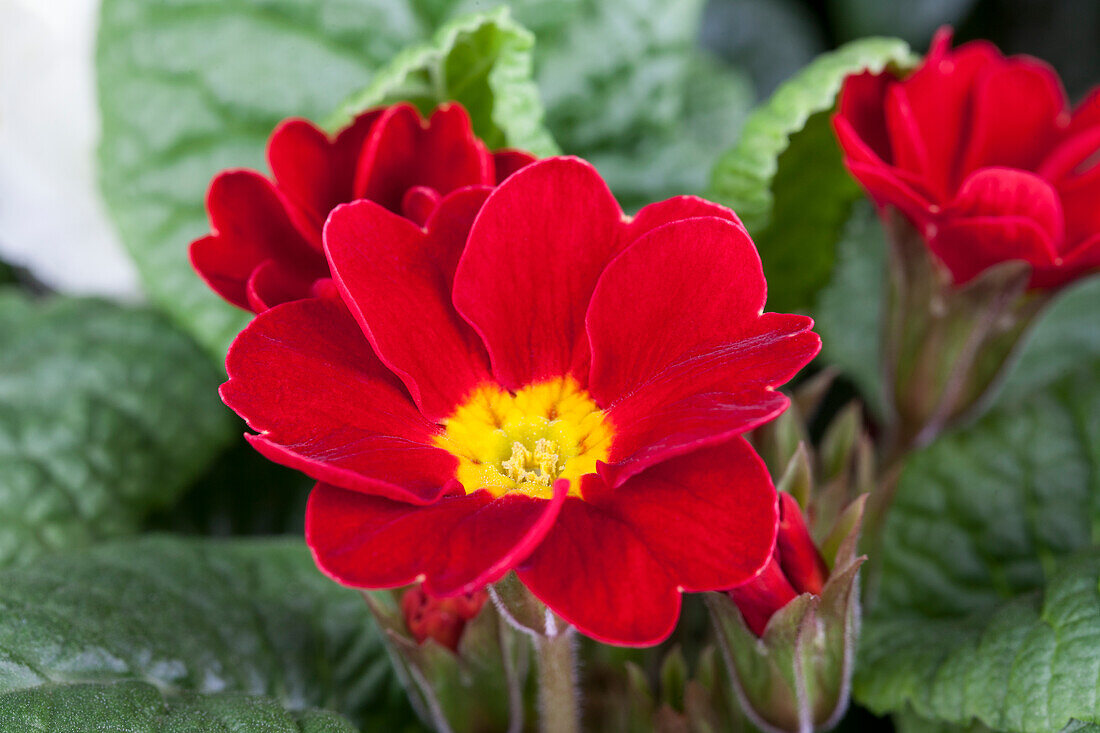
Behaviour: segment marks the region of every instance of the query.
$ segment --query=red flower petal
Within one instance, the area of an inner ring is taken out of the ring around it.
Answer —
[[[279,304],[312,296],[314,280],[302,277],[297,272],[290,270],[274,259],[267,259],[254,269],[246,284],[246,291],[250,309],[257,313],[262,312]]]
[[[386,109],[375,123],[360,158],[355,185],[356,198],[370,199],[395,212],[399,212],[405,191],[414,186],[430,187],[444,195],[459,187],[480,184],[492,184],[495,179],[494,161],[483,143],[474,135],[468,114],[460,104],[445,104],[438,107],[425,125],[415,108],[407,104],[398,104]]]
[[[1033,174],[1018,169],[990,167],[978,170],[966,179],[954,200],[944,213],[945,218],[1013,216],[1029,218],[1046,233],[1052,243],[1062,240],[1064,222],[1062,210],[1058,195],[1049,183]]]
[[[1067,128],[1067,136],[1073,136],[1083,132],[1100,126],[1100,86],[1090,92],[1077,106],[1073,111],[1070,123]]]
[[[432,502],[453,484],[456,458],[430,444],[438,429],[418,412],[401,384],[378,360],[350,315],[339,301],[312,299],[287,303],[258,315],[233,343],[225,364],[230,378],[221,388],[222,400],[262,434],[249,437],[255,447],[272,460],[304,472],[315,478],[351,489],[416,503]]]
[[[1014,58],[992,68],[976,82],[971,104],[970,123],[971,134],[967,145],[960,175],[964,176],[975,169],[991,166],[1000,166],[1033,169],[1041,162],[1059,134],[1059,120],[1066,115],[1067,100],[1058,77],[1050,67],[1034,59]]]
[[[729,594],[741,613],[752,632],[758,636],[763,636],[768,622],[775,613],[797,597],[798,593],[793,588],[776,560],[772,558],[757,577],[738,587],[729,590]]]
[[[1063,256],[1061,264],[1056,266],[1036,266],[1029,286],[1036,288],[1058,287],[1100,268],[1100,233],[1074,247]]]
[[[929,168],[923,170],[933,189],[941,196],[948,199],[961,175],[960,168],[967,141],[966,133],[971,107],[971,97],[978,77],[1004,62],[1004,58],[993,45],[985,42],[970,42],[955,50],[950,50],[951,32],[948,27],[937,32],[926,60],[910,77],[898,84],[909,104],[921,148],[925,151]],[[891,130],[892,138],[900,131]],[[894,140],[896,152],[899,140]]]
[[[929,211],[937,197],[928,192],[915,174],[885,164],[862,142],[846,119],[834,117],[834,128],[838,141],[846,156],[845,163],[854,178],[870,193],[872,198],[879,207],[890,205],[897,208],[913,221],[922,221],[927,218]]]
[[[445,596],[471,592],[495,581],[525,559],[541,541],[556,520],[568,490],[568,482],[559,482],[552,500],[535,499],[515,491],[496,499],[486,491],[446,498],[427,506],[416,506],[346,490],[320,483],[311,494],[306,515],[306,539],[321,570],[340,583],[356,587],[379,588],[403,586],[424,575],[424,590],[434,596]]]
[[[495,177],[495,181],[498,185],[518,170],[535,161],[536,157],[524,151],[510,149],[496,150],[493,154]]]
[[[590,164],[575,158],[552,158],[532,163],[510,177],[490,195],[475,222],[455,276],[453,299],[458,311],[473,325],[486,345],[497,380],[508,389],[572,372],[583,377],[588,358],[588,347],[583,317],[593,288],[615,247],[623,215],[607,186]]]
[[[309,122],[302,119],[290,119],[281,123],[272,134],[268,144],[267,155],[270,167],[280,189],[293,205],[292,216],[301,231],[320,248],[322,227],[330,211],[338,205],[352,200],[354,195],[353,186],[358,160],[366,138],[381,113],[375,109],[359,116],[333,139]]]
[[[778,517],[775,490],[760,459],[742,439],[683,456],[646,471],[595,503],[574,498],[567,499],[552,530],[519,570],[520,579],[548,606],[588,636],[613,644],[648,645],[660,642],[674,629],[679,612],[681,591],[720,590],[739,584],[756,574],[773,552]]]
[[[382,361],[402,379],[425,416],[440,421],[478,384],[490,379],[488,358],[478,336],[456,312],[450,299],[454,271],[466,241],[468,230],[489,191],[484,186],[458,190],[445,198],[427,224],[426,230],[370,201],[360,201],[337,208],[325,227],[325,243],[333,274],[345,300]]]
[[[703,217],[715,217],[727,220],[743,228],[743,224],[737,215],[731,209],[696,196],[682,195],[645,206],[629,221],[620,237],[619,250],[623,249],[640,237],[662,225],[685,219]]]
[[[982,216],[949,220],[929,233],[929,247],[950,271],[956,284],[964,284],[991,266],[1008,260],[1023,260],[1035,265],[1050,264],[1056,255],[1048,234],[1032,219],[1020,216]]]
[[[676,360],[707,347],[733,342],[752,329],[766,301],[766,285],[758,253],[744,229],[728,221],[707,217],[680,221],[657,228],[630,245],[607,266],[593,292],[586,319],[592,354],[589,390],[599,405],[606,405],[639,387]]]
[[[1090,130],[1084,131],[1069,139],[1052,153],[1040,168],[1040,174],[1045,178],[1052,181],[1059,195],[1065,216],[1066,240],[1063,250],[1100,232],[1100,208],[1097,204],[1100,199],[1100,126]]]
[[[321,257],[301,235],[288,216],[284,202],[271,182],[258,173],[247,170],[234,170],[221,173],[211,182],[206,204],[214,234],[195,241],[190,247],[191,264],[210,287],[231,303],[245,309],[250,308],[247,292],[247,282],[255,268],[267,259],[275,258],[286,263],[307,278],[313,279],[327,275],[327,267]]]
[[[855,151],[846,149],[848,155],[865,159],[875,159],[887,163],[893,162],[890,138],[885,116],[886,92],[897,79],[890,73],[877,74],[864,73],[851,76],[845,80],[838,102],[838,113],[834,119],[834,127],[841,120],[850,132],[851,146],[859,151],[858,157]]]
[[[820,351],[820,338],[810,330],[813,321],[805,316],[768,313],[756,320],[753,332],[730,344],[715,347],[672,364],[610,407],[607,416],[616,429],[607,463],[597,467],[602,478],[610,486],[616,486],[648,466],[695,449],[725,441],[758,426],[780,414],[789,405],[787,397],[771,389],[786,382]]]

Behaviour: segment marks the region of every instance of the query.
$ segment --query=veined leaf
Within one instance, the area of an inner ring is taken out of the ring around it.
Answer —
[[[143,308],[127,308],[97,300],[56,298],[37,303],[12,290],[0,290],[0,507],[0,566],[28,559],[50,549],[82,547],[96,540],[136,532],[149,512],[170,505],[191,482],[200,475],[237,430],[237,423],[216,396],[221,375],[198,346],[160,315]]]
[[[89,695],[122,708],[178,715],[216,711],[290,710],[297,714],[319,706],[340,712],[358,724],[399,729],[413,720],[361,596],[321,576],[300,540],[187,540],[163,536],[147,536],[140,539],[102,545],[77,554],[58,554],[0,572],[0,710],[26,710],[28,715],[64,714],[74,696]]]

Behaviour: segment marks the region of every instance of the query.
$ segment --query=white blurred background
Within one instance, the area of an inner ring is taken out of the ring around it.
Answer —
[[[98,130],[93,71],[94,38],[98,0],[0,0],[0,259],[29,269],[43,284],[70,292],[107,295],[131,300],[140,296],[133,264],[127,259],[97,191],[94,160]]]

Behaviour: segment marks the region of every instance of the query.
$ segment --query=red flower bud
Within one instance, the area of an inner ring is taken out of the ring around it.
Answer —
[[[809,533],[799,505],[792,495],[780,492],[780,519],[776,552],[783,572],[793,588],[799,593],[812,593],[819,596],[830,572],[825,561]]]
[[[741,612],[747,625],[758,636],[762,636],[768,621],[774,613],[791,601],[798,595],[784,574],[774,555],[763,570],[752,580],[729,591],[730,596]]]
[[[763,571],[752,580],[729,591],[730,596],[739,608],[749,628],[758,636],[762,636],[767,623],[773,614],[800,594],[805,593],[820,594],[829,574],[828,567],[808,531],[799,505],[792,495],[780,492],[780,518],[776,548],[770,561]]]
[[[436,598],[427,594],[421,585],[416,585],[407,590],[403,595],[401,601],[402,611],[409,631],[419,644],[430,638],[456,652],[464,628],[467,622],[478,614],[488,597],[485,590],[450,598]]]

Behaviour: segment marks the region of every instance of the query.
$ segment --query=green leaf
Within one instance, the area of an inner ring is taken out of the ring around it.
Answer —
[[[79,554],[55,555],[0,572],[0,708],[63,712],[70,695],[106,695],[120,705],[152,709],[190,715],[276,708],[299,712],[316,706],[335,710],[368,729],[399,729],[411,720],[411,713],[392,675],[390,664],[361,597],[320,575],[300,540],[239,541],[187,540],[165,536],[149,537],[99,546]],[[230,694],[270,698],[275,703],[231,697],[214,698]]]
[[[536,78],[547,108],[547,123],[565,152],[585,157],[596,165],[626,208],[633,208],[676,194],[701,192],[706,184],[706,174],[717,151],[733,143],[753,98],[748,77],[698,50],[703,0],[572,0],[550,3],[539,0],[516,0],[512,4],[516,17],[536,34]]]
[[[207,467],[238,427],[216,395],[221,376],[198,346],[161,316],[144,308],[126,308],[99,300],[58,298],[36,303],[12,290],[0,290],[0,507],[0,566],[30,558],[46,550],[84,546],[99,539],[137,531],[149,511],[167,506]]]
[[[1100,311],[1100,276],[1093,276],[1069,287],[1056,298],[1042,315],[1022,346],[1019,358],[1007,376],[998,399],[1005,401],[1018,399],[1046,386],[1064,375],[1080,370],[1091,371],[1100,361],[1100,329],[1096,325],[1097,315]]]
[[[78,733],[110,730],[125,733],[232,733],[355,733],[356,729],[345,719],[333,712],[316,710],[289,712],[276,702],[266,698],[229,693],[209,695],[192,695],[166,696],[154,685],[142,682],[119,682],[103,684],[69,684],[18,691],[0,695],[0,732],[50,731]]]
[[[844,168],[829,120],[844,78],[863,71],[880,72],[888,67],[906,67],[914,62],[908,46],[898,39],[870,38],[856,41],[821,56],[779,88],[766,103],[750,114],[737,145],[723,155],[714,167],[709,197],[732,207],[741,217],[758,245],[770,286],[769,310],[808,310],[818,290],[828,282],[835,258],[835,246],[853,203],[861,195],[859,188]]]
[[[883,548],[883,577],[879,602],[886,609],[912,609],[930,616],[956,615],[987,609],[1022,592],[1039,587],[1055,559],[1100,540],[1100,430],[1100,368],[1090,374],[1071,375],[1048,390],[1033,393],[1025,400],[1000,405],[971,427],[952,433],[909,459],[901,478],[897,497],[886,524]]]
[[[974,719],[996,730],[1038,732],[1081,729],[1083,723],[1100,723],[1100,659],[1095,652],[1100,643],[1100,547],[1053,563],[1048,584],[1043,591],[1033,593],[963,618],[933,618],[894,612],[864,627],[864,655],[854,688],[859,699],[873,711],[881,712],[907,706],[923,718],[965,726]]]
[[[492,148],[515,147],[543,156],[557,154],[557,146],[542,125],[542,106],[532,76],[532,52],[535,37],[512,19],[506,6],[492,12],[465,16],[443,25],[430,42],[403,50],[386,68],[376,74],[370,85],[350,98],[328,122],[329,129],[338,129],[348,124],[359,113],[372,107],[403,101],[412,101],[425,115],[443,101],[458,100],[470,111],[475,132]]]
[[[629,134],[602,144],[582,153],[596,166],[626,208],[632,210],[651,202],[686,193],[699,194],[706,187],[708,168],[716,152],[732,144],[741,128],[753,98],[751,85],[745,75],[733,71],[714,58],[701,52],[688,57],[685,77],[682,81],[681,117],[677,124],[643,133],[631,142]]]
[[[856,201],[837,247],[837,261],[829,284],[821,290],[813,312],[817,330],[822,339],[822,358],[838,368],[854,381],[864,399],[878,414],[882,414],[883,391],[881,367],[881,340],[886,281],[886,245],[883,228],[870,201]]]

